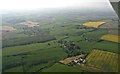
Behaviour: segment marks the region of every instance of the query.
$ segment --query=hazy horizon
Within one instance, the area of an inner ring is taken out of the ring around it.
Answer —
[[[53,9],[60,9],[69,8],[67,9],[72,8],[88,9],[90,8],[94,9],[97,9],[102,10],[100,9],[104,10],[102,9],[108,10],[106,9],[111,9],[113,10],[112,6],[110,5],[109,0],[28,0],[30,1],[26,0],[13,0],[7,1],[5,0],[1,2],[3,4],[0,4],[0,9],[2,12],[9,11],[13,11],[11,12],[16,11],[25,11],[34,10],[38,10]]]

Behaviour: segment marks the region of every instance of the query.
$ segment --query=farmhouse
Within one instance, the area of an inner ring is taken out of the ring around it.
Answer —
[[[78,58],[73,61],[76,63],[80,63],[85,64],[86,60],[81,58]]]
[[[104,22],[86,22],[88,23],[84,23],[83,25],[89,27],[100,28],[98,27],[102,25],[106,23]]]

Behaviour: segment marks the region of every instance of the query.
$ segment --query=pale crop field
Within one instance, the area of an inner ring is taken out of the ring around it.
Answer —
[[[100,28],[98,27],[105,23],[106,22],[88,22],[82,25],[89,27]]]
[[[119,44],[120,40],[119,42],[120,36],[114,35],[107,34],[109,35],[104,35],[100,38],[103,40],[111,41],[114,42],[118,42]]]

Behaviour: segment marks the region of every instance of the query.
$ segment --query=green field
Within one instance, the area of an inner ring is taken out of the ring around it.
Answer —
[[[46,42],[42,43],[38,43],[27,45],[17,46],[4,48],[3,51],[3,59],[4,63],[3,64],[3,68],[5,68],[5,71],[10,72],[15,71],[19,71],[17,70],[23,71],[22,69],[21,62],[21,58],[22,56],[26,58],[23,59],[24,62],[28,64],[25,64],[25,68],[29,73],[29,71],[32,72],[36,71],[46,66],[47,66],[51,65],[60,60],[67,57],[67,55],[59,45],[57,42],[58,40],[69,41],[75,41],[76,45],[80,46],[81,49],[80,50],[87,52],[91,52],[93,48],[97,48],[99,49],[108,51],[117,53],[118,47],[117,43],[107,42],[108,41],[97,42],[102,35],[107,33],[107,30],[104,30],[100,29],[96,31],[91,32],[84,30],[86,31],[81,31],[79,28],[79,32],[83,33],[84,37],[80,36],[72,35],[69,36],[69,34],[66,38],[66,36],[62,36],[60,32],[60,35],[55,35],[56,39],[56,40]],[[85,37],[90,39],[92,40],[87,41],[86,42]],[[74,32],[74,30],[78,31],[78,29],[73,29]],[[48,43],[52,44],[49,47]],[[53,32],[55,31],[50,31]],[[12,65],[14,64],[15,66]],[[49,69],[48,70],[49,72]]]
[[[25,57],[23,59],[23,62],[25,62],[25,67],[31,69],[29,70],[33,72],[35,72],[33,71],[37,69],[32,68],[35,67],[38,65],[39,65],[39,66],[38,70],[39,69],[47,65],[48,64],[52,64],[57,61],[61,59],[66,58],[67,55],[63,52],[61,48],[57,47],[55,49],[56,44],[55,46],[53,42],[51,42],[51,46],[48,46],[47,43],[41,44],[36,44],[21,46],[12,47],[4,49],[3,53],[4,55],[3,54],[3,59],[4,63],[3,64],[5,68],[9,67],[11,68],[8,68],[8,72],[9,71],[13,69],[9,69],[12,68],[14,69],[14,67],[20,68],[19,65],[20,67],[22,62],[21,57]],[[13,64],[16,66],[11,66],[11,64]],[[17,52],[16,50],[17,48]],[[34,70],[30,70],[32,69]],[[28,69],[27,71],[29,71]],[[57,53],[54,53],[55,52]]]
[[[46,13],[40,12],[44,15],[39,15],[40,13],[31,13],[27,14],[25,13],[18,16],[16,14],[4,15],[3,20],[3,25],[8,26],[12,26],[16,28],[18,30],[10,31],[1,31],[3,32],[2,37],[2,44],[3,42],[2,48],[2,52],[3,72],[51,72],[60,72],[58,71],[65,72],[82,72],[82,69],[77,67],[76,68],[58,63],[59,61],[69,57],[70,53],[66,53],[64,49],[63,50],[63,46],[65,46],[64,42],[69,42],[74,43],[76,49],[78,53],[77,55],[82,53],[81,52],[89,53],[88,54],[92,52],[93,49],[96,49],[103,50],[110,53],[118,53],[118,43],[106,41],[101,41],[100,38],[104,35],[108,34],[109,33],[109,29],[103,28],[93,28],[87,27],[83,25],[85,22],[96,21],[112,22],[112,21],[117,18],[113,15],[102,15],[101,17],[97,16],[97,12],[96,14],[93,18],[93,16],[88,16],[92,14],[88,14],[84,11],[83,13],[86,13],[83,17],[80,12],[82,11],[72,12],[71,10],[67,11],[62,10],[64,11],[60,13],[60,15],[58,11],[54,12],[55,13],[47,12]],[[32,27],[28,27],[24,25],[23,25],[19,23],[26,22],[26,20],[29,21],[36,22],[41,24],[43,25]],[[70,45],[70,43],[69,43],[65,45],[67,45],[72,48],[69,52],[73,51],[73,49]],[[60,45],[59,41],[63,41]],[[76,47],[80,47],[77,50]],[[74,56],[76,55],[71,55]]]
[[[43,70],[43,72],[82,72],[82,70],[78,67],[73,67],[65,65],[58,63],[56,63],[51,67]]]

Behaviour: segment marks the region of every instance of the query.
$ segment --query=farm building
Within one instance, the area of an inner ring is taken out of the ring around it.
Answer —
[[[64,64],[68,64],[75,60],[80,58],[84,56],[85,55],[78,55],[80,56],[72,57],[68,58],[60,61],[59,62]]]
[[[83,25],[89,27],[100,28],[98,27],[102,25],[106,23],[104,22],[86,22],[88,23],[84,23]]]
[[[74,62],[78,64],[79,63],[85,64],[86,60],[85,62],[85,59],[79,58],[75,59]]]

